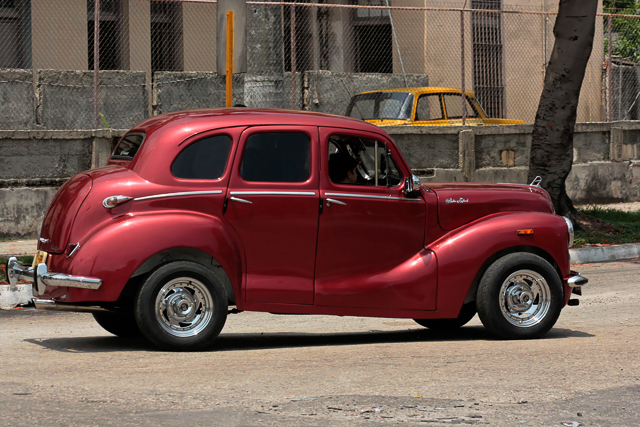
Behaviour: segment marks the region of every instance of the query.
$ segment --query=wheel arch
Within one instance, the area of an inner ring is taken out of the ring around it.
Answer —
[[[562,273],[555,259],[546,251],[538,247],[522,245],[505,248],[496,252],[485,260],[479,269],[467,293],[463,304],[467,304],[476,300],[479,283],[488,268],[499,259],[512,253],[523,252],[537,255],[549,262],[562,281]]]
[[[236,305],[236,296],[230,278],[218,260],[208,253],[200,249],[188,247],[173,247],[161,251],[147,258],[133,273],[124,288],[121,297],[132,297],[144,280],[145,277],[161,266],[176,261],[191,261],[201,265],[209,269],[219,278],[223,285],[227,294],[229,305]]]

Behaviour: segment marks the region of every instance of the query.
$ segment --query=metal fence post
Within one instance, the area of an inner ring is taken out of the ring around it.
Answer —
[[[297,109],[296,94],[296,76],[295,78],[296,70],[296,44],[295,13],[295,5],[293,4],[289,7],[291,7],[291,46],[290,53],[291,51],[291,80],[292,88],[291,93],[292,101],[292,109]]]
[[[99,124],[99,113],[100,115],[99,106],[99,39],[100,17],[100,0],[95,0],[94,9],[94,44],[93,48],[94,52],[93,64],[94,72],[94,128],[98,130]]]
[[[464,14],[464,10],[461,10],[460,15],[461,19],[460,23],[461,33],[461,87],[462,117],[462,125],[464,126],[466,123],[466,109],[465,76],[465,33]]]
[[[608,49],[607,72],[607,121],[612,121],[612,108],[613,104],[612,95],[612,78],[611,80],[612,60],[612,16],[610,13],[608,16]]]

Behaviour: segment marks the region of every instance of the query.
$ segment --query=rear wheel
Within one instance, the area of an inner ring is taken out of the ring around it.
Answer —
[[[449,319],[413,319],[420,325],[426,327],[435,331],[444,332],[452,331],[461,327],[468,323],[476,314],[476,305],[474,301],[463,305],[457,318]]]
[[[203,349],[209,347],[219,334],[226,320],[228,305],[227,296],[223,285],[220,280],[212,271],[201,265],[190,261],[178,261],[161,266],[145,280],[136,297],[135,312],[137,323],[146,338],[162,349],[186,351]]]
[[[557,321],[562,307],[563,289],[561,280],[555,269],[542,257],[528,253],[514,253],[502,257],[489,267],[480,281],[477,298],[478,314],[484,326],[492,333],[503,339],[523,339],[540,337],[550,330]]]
[[[111,333],[119,337],[125,338],[138,337],[142,335],[138,327],[133,310],[128,310],[130,311],[113,313],[111,312],[99,312],[93,313],[93,317],[102,328]]]

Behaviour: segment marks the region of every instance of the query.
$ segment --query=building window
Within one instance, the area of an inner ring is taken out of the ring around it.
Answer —
[[[484,108],[489,117],[504,118],[506,114],[505,109],[504,63],[504,51],[502,21],[502,13],[490,11],[494,10],[498,11],[502,10],[502,0],[471,0],[472,9],[479,10],[472,13],[473,72],[473,83],[477,99]]]
[[[0,68],[26,68],[30,67],[30,42],[29,35],[30,7],[30,2],[25,0],[0,0]]]
[[[151,51],[152,71],[179,71],[183,69],[182,56],[182,6],[179,2],[171,1],[151,1]]]
[[[355,71],[366,73],[393,73],[392,31],[388,9],[369,8],[356,8],[352,16],[352,24],[354,29],[355,51]],[[384,6],[387,4],[385,0],[356,0],[357,6]]]
[[[99,69],[106,70],[110,70],[123,69],[122,52],[122,12],[120,0],[99,0],[99,40],[98,55]],[[94,45],[95,23],[95,0],[87,0],[87,10],[88,24],[87,28],[88,36],[88,70],[94,70]]]

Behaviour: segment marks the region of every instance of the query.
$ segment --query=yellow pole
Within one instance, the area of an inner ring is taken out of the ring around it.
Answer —
[[[234,11],[227,11],[227,21],[226,44],[226,107],[232,107],[232,94],[233,60],[234,38]]]

